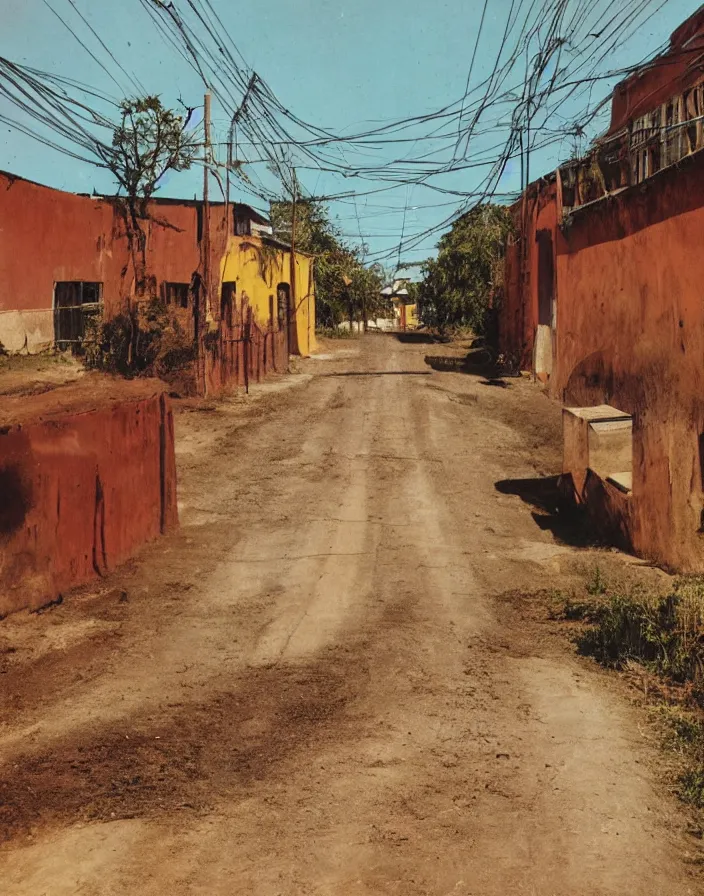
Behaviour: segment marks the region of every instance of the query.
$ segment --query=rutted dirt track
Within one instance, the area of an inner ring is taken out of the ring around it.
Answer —
[[[0,730],[0,888],[5,896],[248,894],[263,896],[386,894],[593,896],[704,893],[686,860],[688,847],[676,823],[676,808],[656,782],[635,712],[592,665],[576,658],[510,593],[564,585],[589,564],[589,554],[556,542],[504,481],[551,474],[559,470],[559,411],[529,382],[498,390],[462,374],[432,372],[423,360],[427,348],[372,335],[301,364],[302,373],[261,389],[255,400],[180,412],[177,423],[182,530],[152,546],[98,590],[85,590],[40,616],[18,615],[0,623],[2,726]]]

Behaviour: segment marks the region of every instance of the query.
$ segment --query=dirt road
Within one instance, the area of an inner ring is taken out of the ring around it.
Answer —
[[[254,399],[178,414],[182,530],[152,546],[131,567],[39,616],[10,617],[0,626],[0,664],[3,707],[0,734],[0,879],[4,896],[255,894],[259,896],[353,896],[374,894],[593,896],[704,893],[686,862],[687,845],[675,822],[677,810],[651,772],[652,747],[640,734],[637,715],[602,674],[542,630],[514,593],[563,585],[591,562],[589,555],[554,540],[506,481],[555,473],[559,468],[559,410],[525,380],[501,390],[459,373],[433,372],[423,360],[428,347],[372,336],[339,344],[332,353],[303,363],[299,374],[262,388]]]

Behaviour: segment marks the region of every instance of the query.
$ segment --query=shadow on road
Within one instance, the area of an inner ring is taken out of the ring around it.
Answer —
[[[502,494],[518,496],[533,509],[531,514],[537,526],[544,531],[550,531],[557,541],[575,547],[590,547],[601,544],[591,524],[584,507],[576,504],[568,496],[562,476],[552,476],[522,479],[509,479],[497,481],[495,485],[496,490]]]
[[[421,344],[446,344],[452,341],[450,336],[442,337],[426,332],[409,331],[411,332],[398,332],[394,334],[397,340],[402,343]]]
[[[340,372],[321,374],[320,377],[373,377],[396,376],[431,376],[431,371],[383,371],[357,372],[347,371],[345,372]]]
[[[480,385],[487,386],[497,387],[502,388],[510,388],[511,384],[504,380],[503,379],[494,377],[495,378],[488,378],[480,381]]]
[[[509,385],[504,379],[520,377],[520,373],[506,366],[498,360],[494,351],[477,339],[472,347],[465,355],[455,356],[440,355],[436,356],[429,355],[424,358],[425,362],[433,369],[442,372],[454,372],[483,377],[483,385],[499,386],[506,389]]]

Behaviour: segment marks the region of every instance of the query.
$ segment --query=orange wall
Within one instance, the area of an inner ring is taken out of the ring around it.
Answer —
[[[704,254],[701,247],[704,230],[704,154],[700,153],[611,199],[607,199],[572,215],[558,243],[558,351],[550,391],[569,405],[610,404],[634,415],[634,457],[630,533],[635,551],[661,563],[683,569],[704,569],[704,536],[698,533],[704,501],[698,441],[704,430]]]
[[[177,524],[176,477],[172,412],[162,384],[149,379],[126,381],[89,374],[77,382],[39,395],[2,397],[0,412],[4,425],[0,438],[0,484],[3,496],[0,530],[4,560],[0,567],[0,616],[24,608],[36,608],[53,600],[64,591],[99,577],[135,554],[139,547]]]

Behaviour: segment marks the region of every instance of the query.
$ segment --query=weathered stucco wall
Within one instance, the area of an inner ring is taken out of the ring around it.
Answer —
[[[518,360],[522,369],[532,369],[537,329],[541,320],[540,309],[540,292],[541,274],[539,240],[539,232],[549,233],[554,248],[556,244],[558,211],[557,200],[557,185],[554,178],[542,179],[529,187],[525,195],[525,201],[520,201],[512,207],[515,232],[506,245],[504,291],[499,318],[499,344],[501,352]],[[557,301],[557,284],[554,269],[552,275],[552,286],[553,298]],[[551,328],[551,320],[544,324]]]
[[[122,208],[114,200],[81,196],[59,191],[0,172],[0,343],[9,351],[40,351],[50,346],[54,338],[54,286],[57,281],[85,281],[101,283],[105,313],[109,318],[124,309],[126,298],[134,292],[134,272]],[[268,325],[270,294],[275,296],[278,283],[290,283],[290,253],[268,247],[263,255],[260,237],[228,237],[224,204],[212,204],[210,217],[211,263],[214,306],[218,306],[221,281],[236,281],[238,297],[245,291],[260,328]],[[202,269],[202,223],[200,203],[162,199],[149,203],[147,272],[154,277],[157,294],[161,294],[165,283],[190,284]],[[296,325],[290,351],[307,355],[315,348],[315,301],[312,276],[312,259],[299,254],[296,259]],[[194,309],[173,309],[188,331],[192,330]]]
[[[133,291],[134,276],[122,213],[111,200],[81,196],[56,190],[0,172],[0,342],[9,351],[41,351],[52,344],[54,331],[53,310],[54,286],[57,281],[85,281],[103,283],[103,301],[107,315],[114,315],[123,308],[126,297]],[[167,201],[151,203],[148,230],[149,265],[157,279],[157,289],[164,281],[189,283],[200,262],[200,250],[197,235],[197,213],[195,205]],[[214,232],[223,213],[215,209],[212,216]]]
[[[25,353],[33,354],[50,349],[54,342],[54,316],[51,308],[42,310],[0,310],[0,343],[5,350],[10,353]]]
[[[572,215],[558,242],[558,352],[550,391],[569,405],[610,404],[633,415],[633,490],[629,500],[628,528],[635,552],[669,566],[687,570],[704,569],[704,534],[700,534],[704,501],[700,439],[704,431],[704,308],[704,254],[701,249],[704,230],[704,154],[698,154],[634,187]]]
[[[250,306],[259,328],[266,329],[269,325],[271,298],[276,320],[277,286],[282,283],[290,285],[290,252],[266,245],[257,236],[234,236],[229,239],[221,264],[221,281],[226,282],[235,282],[238,307],[242,308],[242,298],[246,293],[246,304]],[[295,334],[292,340],[291,351],[306,356],[315,350],[315,298],[312,273],[312,259],[304,255],[296,255],[296,295]]]
[[[0,494],[0,616],[24,608],[36,608],[56,599],[64,590],[90,581],[128,559],[143,544],[177,524],[176,489],[173,424],[169,403],[160,382],[145,380],[128,382],[90,375],[76,383],[34,396],[12,396],[0,398]]]
[[[119,272],[114,270],[109,246],[113,224],[113,210],[103,202],[52,190],[9,175],[0,174],[0,342],[9,351],[41,351],[53,343],[53,282],[63,280],[112,281]]]

